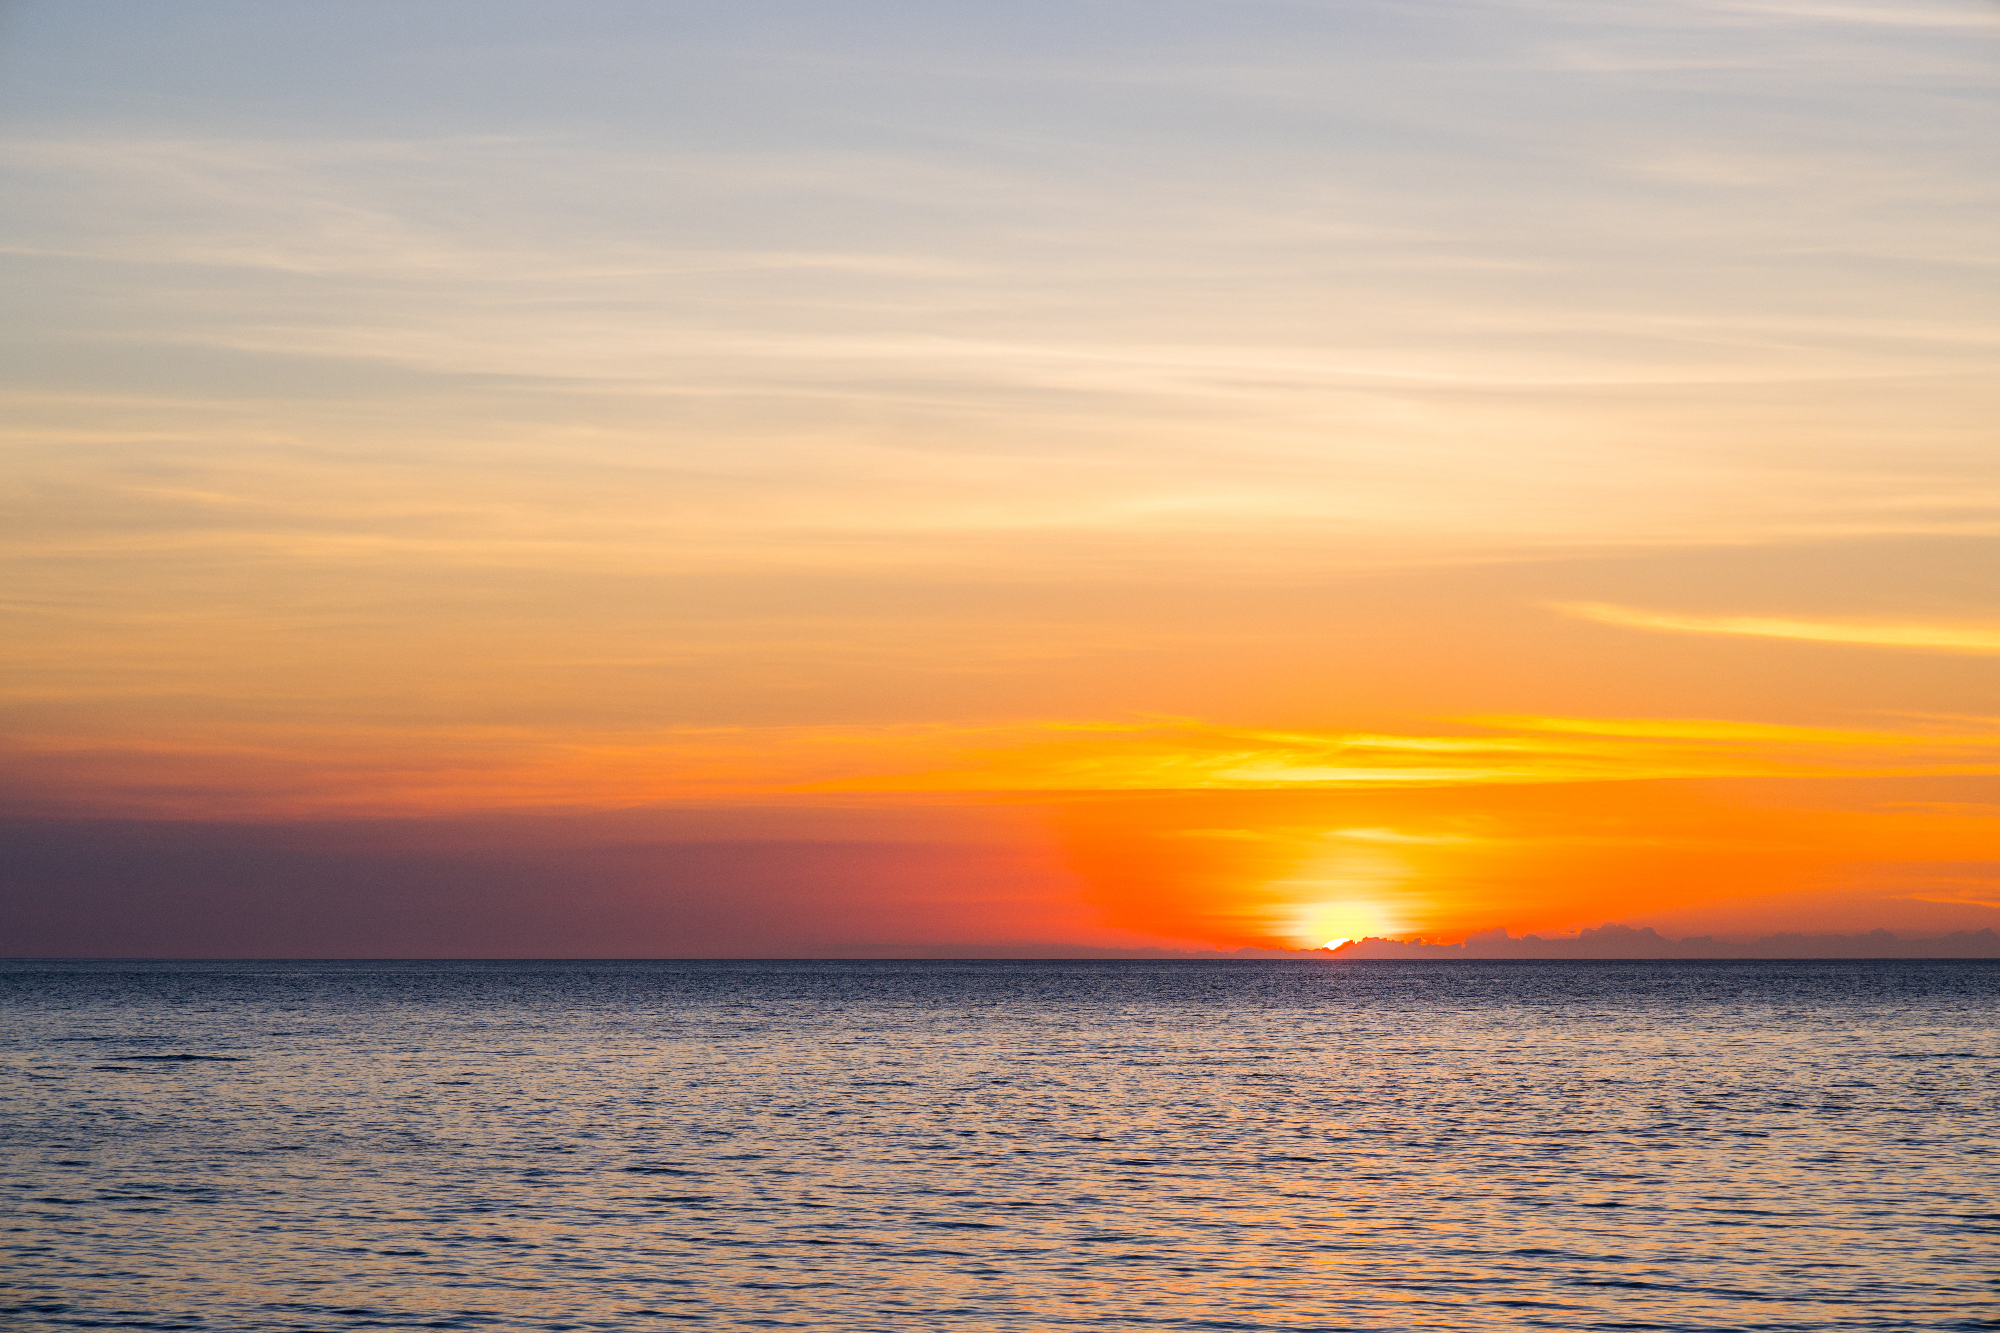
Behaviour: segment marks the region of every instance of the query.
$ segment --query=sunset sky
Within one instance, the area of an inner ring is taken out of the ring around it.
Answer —
[[[1082,948],[1300,948],[1342,938],[1652,925],[1668,933],[1973,929],[2000,924],[2000,18],[1992,0],[1024,0],[1010,3],[19,0],[0,9],[0,197],[7,516],[0,537],[10,953],[796,956]]]

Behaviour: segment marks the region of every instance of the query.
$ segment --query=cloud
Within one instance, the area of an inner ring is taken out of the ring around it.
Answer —
[[[1275,732],[1176,718],[1001,723],[680,727],[595,732],[575,727],[208,724],[191,733],[119,740],[78,731],[22,735],[0,757],[0,773],[27,808],[256,818],[409,814],[538,807],[614,809],[713,799],[750,800],[818,793],[867,798],[1081,793],[1405,789],[1702,778],[1816,778],[2000,774],[2000,730],[1861,731],[1706,720],[1495,717],[1472,720],[1477,733]]]
[[[1697,777],[1844,777],[1931,774],[2000,773],[2000,731],[1934,732],[1861,731],[1706,720],[1498,717],[1469,720],[1481,734],[1293,733],[1230,728],[1188,719],[1133,723],[1068,724],[906,735],[922,749],[938,741],[956,762],[923,772],[859,776],[826,784],[835,790],[1077,791],[1338,789],[1588,782]]]
[[[1551,608],[1564,614],[1618,627],[1668,632],[1770,638],[1799,641],[1987,655],[2000,653],[2000,626],[1898,622],[1826,621],[1761,616],[1709,616],[1656,612],[1601,603],[1552,603]]]
[[[1344,943],[1333,955],[1345,960],[1615,959],[1924,958],[2000,958],[2000,935],[1990,928],[1939,935],[1899,935],[1882,929],[1856,934],[1782,932],[1749,940],[1723,940],[1710,936],[1670,939],[1651,929],[1613,924],[1581,931],[1570,937],[1544,938],[1533,934],[1514,939],[1505,928],[1482,932],[1455,946],[1371,937]]]

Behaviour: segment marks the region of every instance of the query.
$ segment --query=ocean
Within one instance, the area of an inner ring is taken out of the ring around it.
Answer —
[[[5,1050],[5,1313],[17,1329],[1205,1330],[1502,1329],[1802,1330],[2000,1328],[2000,962],[1349,962],[1299,961],[0,962]]]

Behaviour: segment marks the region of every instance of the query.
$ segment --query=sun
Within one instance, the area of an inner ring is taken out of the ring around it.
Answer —
[[[1331,949],[1351,941],[1373,936],[1389,936],[1398,932],[1389,912],[1376,903],[1363,900],[1305,903],[1296,908],[1293,923],[1287,934],[1311,947]]]
[[[1292,876],[1273,885],[1291,900],[1273,923],[1277,932],[1305,948],[1331,948],[1371,936],[1386,937],[1400,934],[1400,913],[1388,905],[1402,901],[1411,870],[1400,855],[1383,848],[1338,846],[1315,857]]]

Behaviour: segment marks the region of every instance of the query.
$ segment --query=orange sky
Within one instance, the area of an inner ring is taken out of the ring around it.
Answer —
[[[437,856],[484,867],[504,844],[549,866],[475,943],[409,925],[411,949],[527,949],[564,919],[562,857],[587,847],[602,904],[657,917],[655,951],[1314,946],[1329,939],[1650,924],[1677,931],[1952,929],[2000,923],[2000,484],[1992,442],[2000,190],[1989,145],[2000,24],[1978,4],[1586,7],[1190,7],[1176,18],[1029,4],[961,29],[892,3],[876,25],[768,24],[585,4],[560,17],[444,3],[421,32],[369,2],[331,16],[127,6],[111,26],[27,3],[0,47],[1,258],[24,315],[8,342],[0,789],[43,853],[6,891],[34,905],[107,884],[95,916],[144,920],[279,834],[299,858],[383,844],[417,893]],[[305,948],[339,888],[285,862],[261,948]],[[170,877],[145,853],[92,862],[110,827],[206,829]],[[618,931],[578,925],[574,949],[618,947]],[[92,941],[87,913],[35,940]]]

